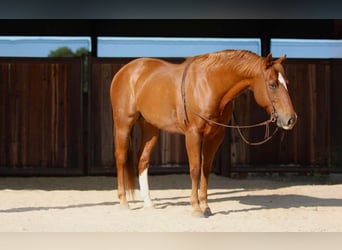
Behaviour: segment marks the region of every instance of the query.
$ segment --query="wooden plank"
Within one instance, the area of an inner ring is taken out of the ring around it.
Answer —
[[[317,86],[316,80],[317,76],[316,75],[316,65],[314,64],[309,64],[308,67],[308,78],[309,86],[308,84],[309,89],[308,91],[309,107],[311,107],[307,110],[310,112],[308,128],[309,130],[309,138],[308,136],[309,141],[308,145],[309,149],[309,163],[311,164],[315,164],[316,162],[315,155],[315,151],[317,136],[317,122],[316,124],[317,119],[316,115],[317,109],[317,89],[316,84]]]
[[[41,165],[43,167],[47,167],[50,163],[50,159],[51,155],[50,154],[49,147],[51,143],[51,131],[50,127],[51,107],[51,102],[52,98],[51,93],[51,83],[50,85],[48,79],[49,71],[50,67],[48,65],[44,64],[42,65],[41,66],[41,72],[42,90],[45,94],[43,95],[42,106],[43,104],[42,117],[42,140]],[[23,120],[27,120],[27,117],[26,119]]]
[[[45,152],[43,148],[45,148],[43,137],[44,139],[42,118],[43,116],[43,101],[45,94],[43,91],[43,87],[41,79],[42,64],[40,63],[25,64],[25,77],[28,81],[30,91],[29,92],[30,104],[28,108],[29,115],[28,122],[28,143],[30,143],[30,147],[28,144],[29,154],[29,159],[31,159],[30,165],[36,167],[41,165],[41,161]],[[25,81],[25,79],[22,80]]]
[[[83,161],[84,157],[84,151],[83,146],[85,141],[83,131],[84,133],[83,106],[83,94],[84,60],[78,60],[75,65],[69,63],[69,72],[73,72],[67,75],[70,77],[68,79],[69,91],[68,95],[69,99],[69,120],[68,127],[69,141],[68,146],[69,144],[68,152],[70,152],[68,156],[70,166],[73,168],[81,168],[85,171],[84,167],[86,166]]]
[[[68,114],[69,112],[68,105],[69,107],[68,90],[69,84],[68,79],[68,75],[73,73],[68,71],[68,67],[65,63],[61,65],[60,80],[60,93],[61,93],[59,101],[61,122],[59,125],[60,126],[61,134],[60,153],[59,158],[60,156],[60,166],[65,168],[68,164],[68,136],[69,138],[68,132],[69,118]]]
[[[17,166],[19,162],[18,155],[18,118],[19,114],[18,113],[19,110],[18,105],[18,101],[17,103],[18,97],[17,86],[18,86],[17,82],[14,77],[18,74],[13,74],[13,72],[16,72],[16,68],[13,64],[13,67],[11,67],[10,76],[11,85],[10,88],[10,101],[9,105],[10,129],[10,138],[9,145],[10,149],[9,150],[10,160],[9,164],[13,166]]]
[[[30,115],[29,110],[30,104],[29,91],[30,83],[26,81],[23,79],[21,79],[22,89],[22,104],[21,111],[22,109],[21,135],[22,135],[21,139],[22,149],[21,153],[22,155],[21,164],[24,165],[29,165],[28,159],[29,155],[29,150],[31,143],[29,140],[29,136],[28,135],[30,131],[28,121],[29,123]],[[25,68],[25,70],[22,74],[22,76],[26,77],[28,75],[27,68]]]
[[[98,85],[100,92],[100,103],[101,101],[100,116],[101,114],[99,121],[101,125],[101,154],[102,164],[110,167],[114,167],[114,158],[113,151],[114,153],[113,142],[113,128],[112,111],[110,97],[110,88],[112,79],[114,75],[114,72],[118,70],[118,69],[109,64],[107,64],[102,66],[101,80],[100,85]]]
[[[331,147],[330,164],[338,169],[342,172],[342,135],[341,130],[342,118],[341,99],[342,87],[341,80],[342,64],[342,60],[331,60],[331,93],[330,97],[331,103],[331,118],[330,129]]]
[[[8,156],[9,156],[8,146],[9,142],[9,125],[8,127],[9,121],[9,102],[10,96],[9,92],[10,82],[10,64],[0,63],[0,165],[7,165],[9,162]]]
[[[324,165],[328,166],[330,157],[330,126],[330,111],[331,107],[330,100],[331,71],[331,63],[327,61],[322,61],[317,67],[316,91],[317,93],[316,98],[317,100],[315,116],[316,116],[316,122],[315,153],[314,151],[315,164],[320,166]]]
[[[308,124],[307,123],[308,119],[307,115],[309,106],[306,104],[307,96],[311,94],[307,89],[308,84],[307,80],[306,63],[299,63],[295,62],[291,64],[291,62],[286,62],[286,70],[290,83],[289,89],[293,104],[298,116],[297,124],[291,133],[293,134],[293,144],[289,144],[289,148],[285,149],[294,154],[293,155],[293,159],[294,163],[310,164],[305,161],[307,153],[307,145],[306,141]],[[288,154],[288,158],[292,156]]]
[[[114,163],[113,137],[112,128],[112,118],[111,107],[109,97],[109,88],[111,80],[114,74],[118,69],[110,63],[93,58],[89,60],[91,67],[91,79],[89,89],[89,143],[88,172],[91,173],[98,173],[102,171],[102,168],[106,168],[106,172],[113,173],[115,172]],[[105,101],[101,99],[105,97]],[[107,127],[103,127],[104,124]]]

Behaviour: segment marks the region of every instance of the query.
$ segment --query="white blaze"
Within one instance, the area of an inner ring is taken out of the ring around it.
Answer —
[[[286,90],[287,90],[287,85],[285,80],[283,76],[279,71],[278,74],[278,81],[283,85]]]

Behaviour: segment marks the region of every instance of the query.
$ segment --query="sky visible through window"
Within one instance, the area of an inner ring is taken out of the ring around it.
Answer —
[[[244,49],[249,50],[259,55],[261,54],[261,42],[259,38],[251,39],[227,38],[181,38],[139,37],[98,37],[98,56],[101,57],[186,57],[200,54],[229,49]]]
[[[169,38],[151,37],[147,38],[143,37],[100,37],[98,40],[98,56],[103,57],[184,57],[222,50],[227,49],[244,49],[252,51],[260,55],[261,51],[261,44],[260,39],[242,39],[210,38]],[[78,48],[83,47],[91,51],[91,41],[90,37],[0,37],[0,56],[5,57],[47,57],[51,50],[55,50],[60,47],[67,46],[75,52]]]
[[[261,56],[261,40],[258,38],[245,39],[235,38],[178,38],[156,37],[98,37],[98,57],[185,57],[227,49],[247,49]],[[68,47],[74,52],[80,48],[85,48],[91,52],[91,41],[90,37],[51,37],[5,36],[0,36],[0,57],[47,57],[51,51],[61,47]],[[276,58],[286,54],[288,58],[342,58],[342,40],[292,39],[271,39],[271,51],[274,57]]]
[[[51,51],[64,46],[68,47],[74,52],[79,48],[83,47],[91,51],[91,41],[90,37],[26,37],[10,37],[12,36],[6,37],[0,36],[0,56],[3,57],[47,57]]]
[[[285,54],[286,54],[288,58],[342,58],[342,40],[334,40],[312,39],[271,39],[271,51],[274,57],[280,57]]]

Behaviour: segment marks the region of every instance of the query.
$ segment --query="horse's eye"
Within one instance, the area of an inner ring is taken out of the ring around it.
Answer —
[[[277,88],[278,85],[277,82],[271,82],[269,85],[270,88],[273,89]]]

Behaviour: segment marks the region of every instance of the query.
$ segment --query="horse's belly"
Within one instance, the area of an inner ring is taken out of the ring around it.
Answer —
[[[147,110],[141,109],[140,112],[143,118],[148,122],[158,128],[172,133],[181,133],[182,129],[178,126],[178,122],[177,113],[175,108],[171,108],[161,107],[165,105],[161,105],[157,108]]]
[[[141,92],[138,98],[137,97],[138,110],[145,120],[161,130],[165,130],[169,132],[176,133],[181,132],[179,125],[179,121],[176,102],[174,92],[166,86],[163,87],[162,84],[154,84],[156,85],[152,88],[145,86],[144,92]]]

